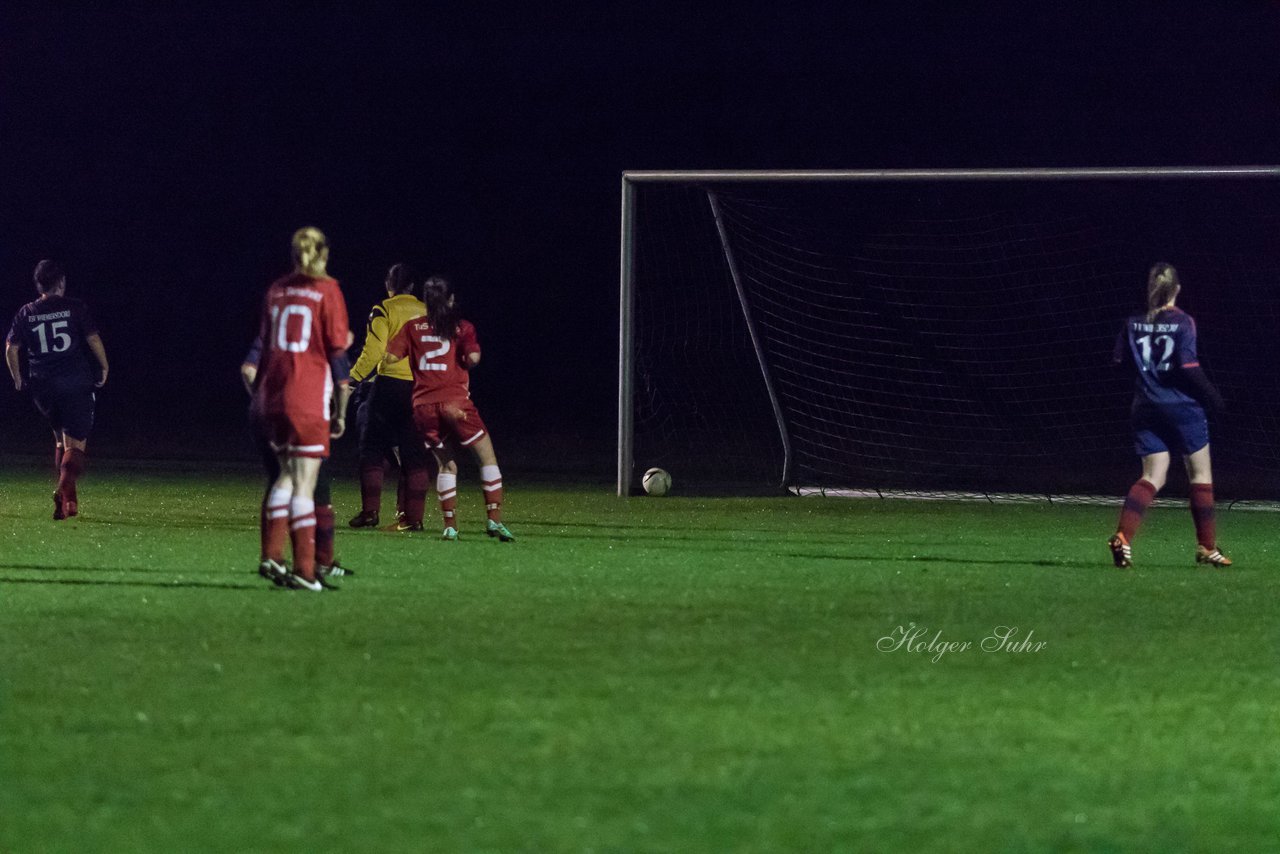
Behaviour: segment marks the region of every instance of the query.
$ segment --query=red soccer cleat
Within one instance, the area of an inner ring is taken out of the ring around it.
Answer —
[[[1113,559],[1114,565],[1118,568],[1129,568],[1133,567],[1131,546],[1124,534],[1118,532],[1109,539],[1108,543]]]

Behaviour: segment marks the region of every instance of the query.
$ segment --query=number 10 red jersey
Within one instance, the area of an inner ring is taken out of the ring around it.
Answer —
[[[283,414],[299,420],[322,419],[327,425],[333,384],[328,357],[346,351],[349,341],[349,323],[345,302],[337,282],[330,278],[315,278],[295,272],[273,283],[268,290],[263,305],[260,329],[262,352],[255,392],[255,406],[262,414]]]

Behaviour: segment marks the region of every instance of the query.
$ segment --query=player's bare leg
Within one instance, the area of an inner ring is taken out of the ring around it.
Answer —
[[[446,446],[432,450],[438,466],[436,482],[438,500],[444,525],[442,539],[453,541],[458,539],[458,532],[456,516],[457,490],[457,464],[451,447]]]
[[[287,475],[292,485],[292,495],[289,502],[289,526],[293,552],[293,565],[288,584],[296,589],[319,591],[324,588],[316,575],[315,567],[316,529],[316,516],[314,494],[322,460],[314,457],[288,456],[283,462],[282,473]]]
[[[1197,540],[1196,562],[1219,567],[1232,566],[1232,561],[1220,552],[1216,544],[1216,523],[1214,514],[1213,481],[1209,444],[1183,458],[1190,483],[1190,508],[1195,527]]]
[[[77,483],[86,466],[86,441],[64,433],[61,435],[62,447],[58,482],[54,495],[54,519],[72,518],[78,514],[78,502]]]
[[[1132,566],[1131,545],[1150,505],[1159,491],[1166,483],[1171,456],[1166,452],[1159,452],[1142,457],[1142,477],[1132,485],[1124,501],[1116,533],[1107,541],[1116,567],[1127,568]]]
[[[503,497],[502,476],[490,436],[486,433],[470,446],[479,466],[488,520],[486,533],[491,537],[496,537],[503,542],[514,541],[515,537],[502,522],[501,508]]]

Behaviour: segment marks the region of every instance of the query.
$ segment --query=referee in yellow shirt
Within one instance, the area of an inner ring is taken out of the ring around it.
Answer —
[[[397,522],[397,530],[420,530],[427,486],[434,473],[430,470],[432,460],[412,426],[412,374],[407,360],[388,365],[383,358],[387,342],[409,321],[426,315],[425,305],[413,292],[414,283],[407,265],[398,263],[389,268],[385,282],[387,298],[374,306],[370,314],[362,351],[351,371],[351,379],[360,384],[362,402],[358,413],[360,477],[362,510],[349,524],[353,528],[376,527],[380,520],[380,505],[385,463],[398,446],[404,494],[404,514]]]

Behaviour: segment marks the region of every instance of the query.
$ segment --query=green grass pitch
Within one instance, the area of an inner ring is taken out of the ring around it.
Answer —
[[[504,545],[482,536],[475,479],[462,483],[463,541],[339,528],[339,556],[360,573],[325,595],[276,590],[255,576],[258,480],[249,473],[113,469],[102,463],[82,482],[82,517],[54,524],[45,473],[20,468],[0,473],[0,851],[1064,851],[1266,851],[1280,841],[1280,641],[1275,514],[1221,511],[1220,539],[1238,565],[1227,572],[1195,566],[1188,512],[1156,507],[1135,546],[1136,571],[1112,569],[1104,543],[1116,519],[1114,508],[795,499],[613,498],[604,487],[537,486],[508,475],[507,520],[520,541]],[[891,647],[914,624],[920,642],[971,643],[944,653]],[[1017,627],[1022,650],[982,650],[999,626]],[[340,526],[356,507],[354,483],[335,485]]]

